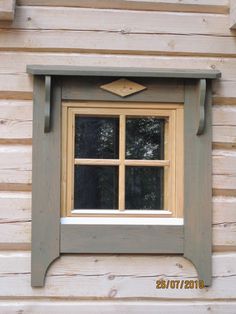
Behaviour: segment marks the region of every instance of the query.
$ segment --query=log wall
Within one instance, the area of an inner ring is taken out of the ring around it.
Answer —
[[[114,0],[87,1],[81,0],[18,0],[13,21],[0,21],[0,209],[0,313],[79,313],[146,313],[190,313],[235,313],[236,309],[236,109],[236,30],[229,30],[229,2],[225,0],[212,1],[208,0],[186,0],[180,1]],[[223,78],[213,83],[213,140],[212,147],[213,169],[213,282],[212,287],[201,290],[155,290],[155,281],[160,278],[169,279],[196,279],[196,272],[192,264],[181,257],[166,256],[104,255],[65,255],[51,266],[44,289],[34,289],[30,287],[31,204],[32,98],[32,77],[26,73],[26,64],[44,64],[113,66],[212,69],[220,69]]]

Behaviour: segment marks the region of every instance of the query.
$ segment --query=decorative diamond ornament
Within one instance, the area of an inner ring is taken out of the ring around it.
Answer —
[[[99,87],[104,90],[105,90],[122,97],[125,97],[141,91],[147,89],[147,87],[131,81],[127,79],[123,79],[123,78],[101,86]]]

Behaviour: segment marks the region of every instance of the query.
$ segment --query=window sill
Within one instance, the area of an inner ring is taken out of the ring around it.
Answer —
[[[83,225],[164,225],[168,226],[170,225],[183,226],[184,224],[184,219],[182,218],[161,218],[157,217],[157,218],[150,217],[144,218],[146,217],[65,217],[61,218],[61,224],[64,225],[76,225],[74,224]]]

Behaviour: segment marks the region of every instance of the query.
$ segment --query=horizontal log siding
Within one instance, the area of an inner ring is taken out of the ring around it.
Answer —
[[[4,313],[20,312],[29,313],[62,313],[66,311],[77,313],[79,308],[83,313],[128,313],[159,312],[166,313],[202,313],[211,311],[215,313],[231,312],[235,309],[236,221],[236,32],[229,29],[229,1],[185,0],[179,5],[177,0],[164,1],[122,0],[107,1],[81,0],[18,0],[13,23],[0,21],[0,229],[0,311]],[[31,289],[30,284],[31,206],[32,96],[33,90],[32,77],[26,74],[26,64],[115,66],[120,67],[138,67],[216,69],[222,71],[222,79],[213,82],[213,200],[213,287],[201,290],[155,290],[155,280],[162,278],[167,279],[196,279],[196,273],[192,264],[181,257],[157,256],[114,255],[110,256],[98,255],[74,255],[64,256],[50,268],[44,289]]]

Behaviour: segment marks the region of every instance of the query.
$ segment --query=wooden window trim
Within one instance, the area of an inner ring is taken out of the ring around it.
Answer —
[[[204,280],[206,286],[211,285],[211,245],[211,207],[212,197],[211,154],[212,139],[211,134],[211,87],[210,80],[220,76],[219,71],[201,70],[188,70],[128,69],[119,70],[112,68],[90,68],[33,66],[28,68],[28,72],[35,75],[34,84],[33,143],[32,216],[32,265],[31,286],[42,287],[48,266],[62,253],[141,253],[146,254],[155,253],[182,254],[192,262],[198,271],[198,278]],[[176,218],[174,222],[168,218],[161,218],[149,223],[142,218],[143,222],[139,219],[139,223],[122,223],[114,222],[104,223],[100,221],[95,224],[90,221],[78,224],[75,217],[60,218],[61,172],[61,137],[62,101],[118,101],[122,108],[122,101],[119,97],[100,90],[99,86],[113,80],[115,76],[120,77],[128,77],[150,87],[143,92],[129,96],[126,100],[132,104],[136,103],[149,102],[148,106],[158,103],[184,103],[184,219]]]
[[[120,103],[94,102],[89,103],[79,102],[62,102],[62,109],[62,181],[62,204],[61,213],[62,217],[82,216],[94,216],[101,217],[112,216],[116,217],[123,213],[123,215],[127,214],[140,217],[146,216],[159,217],[166,215],[171,218],[176,217],[182,217],[183,213],[183,130],[180,130],[181,126],[183,113],[183,106],[179,104],[177,105],[170,104],[171,109],[166,110],[166,104],[158,104],[152,105],[152,109],[147,109],[147,103],[140,104],[145,109],[134,109],[135,103],[130,109],[130,103],[124,104],[122,108],[118,108]],[[118,160],[81,159],[69,158],[70,155],[74,156],[74,123],[76,114],[80,114],[116,116],[121,118],[120,123],[125,123],[121,120],[125,115],[134,116],[156,116],[166,118],[170,121],[165,126],[169,132],[168,136],[169,140],[166,146],[165,153],[165,160],[154,161],[150,160],[123,160],[124,152],[124,134],[125,130],[124,126],[120,128],[120,155]],[[164,199],[164,210],[140,211],[123,211],[124,205],[124,194],[119,191],[119,212],[102,210],[97,211],[91,210],[72,210],[73,206],[73,174],[74,164],[93,165],[115,165],[119,166],[119,187],[124,186],[124,170],[122,169],[125,165],[152,166],[160,166],[164,167],[164,182],[165,186],[164,190],[169,191],[169,195],[165,191]],[[178,156],[175,151],[178,146]],[[178,176],[176,174],[178,167]],[[179,162],[176,163],[177,157]],[[106,108],[102,108],[105,104]]]

